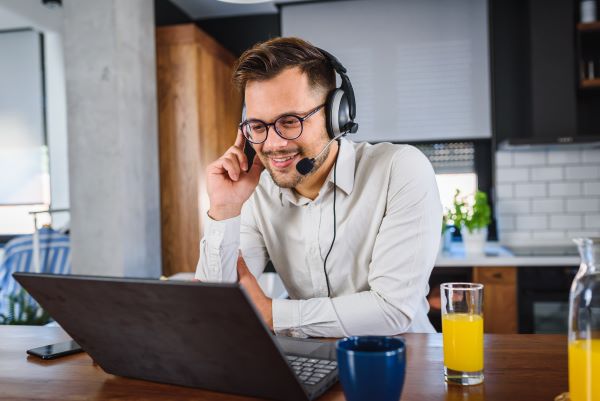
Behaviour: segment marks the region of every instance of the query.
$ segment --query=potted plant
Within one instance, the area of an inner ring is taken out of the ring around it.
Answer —
[[[11,325],[44,325],[51,321],[50,315],[35,302],[31,302],[31,298],[25,290],[21,288],[16,294],[9,295],[7,301],[8,301],[7,314],[0,314],[0,324]]]
[[[455,227],[459,228],[462,236],[466,255],[479,255],[483,254],[488,232],[487,228],[491,221],[491,211],[486,193],[481,191],[477,191],[472,199],[460,196],[460,191],[457,190],[454,197],[453,205],[449,212],[449,219],[453,222]]]

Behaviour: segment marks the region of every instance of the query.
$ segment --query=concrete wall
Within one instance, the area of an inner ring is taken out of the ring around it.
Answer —
[[[121,276],[159,276],[161,271],[159,201],[159,178],[153,5],[146,0],[65,0],[63,5],[65,17],[65,45],[69,138],[69,164],[71,197],[73,268],[75,273]]]

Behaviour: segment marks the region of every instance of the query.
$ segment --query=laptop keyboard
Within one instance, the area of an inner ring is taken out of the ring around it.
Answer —
[[[288,362],[302,383],[312,385],[316,385],[337,369],[337,362],[329,360],[301,357],[290,355],[286,355]]]

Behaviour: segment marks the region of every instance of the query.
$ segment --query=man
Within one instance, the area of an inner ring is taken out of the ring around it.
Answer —
[[[392,335],[404,332],[434,332],[427,315],[428,280],[436,257],[440,237],[442,211],[434,173],[427,158],[415,148],[405,145],[354,143],[345,139],[331,142],[326,129],[324,106],[328,93],[335,88],[335,73],[330,60],[317,48],[298,38],[278,38],[256,45],[241,56],[234,70],[234,81],[244,95],[247,123],[242,125],[234,145],[220,158],[207,168],[207,184],[210,206],[196,278],[203,281],[240,281],[269,327],[277,333],[303,337],[310,336],[339,337],[351,335]],[[270,259],[279,274],[291,299],[269,299],[261,290],[256,281]],[[257,155],[251,169],[243,151],[244,137],[251,139]],[[307,175],[300,174],[295,167],[302,158],[315,158],[314,167]]]

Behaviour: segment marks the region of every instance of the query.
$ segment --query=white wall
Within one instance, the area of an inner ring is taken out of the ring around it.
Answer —
[[[453,0],[449,1],[427,0],[357,0],[340,2],[305,2],[301,4],[283,4],[281,15],[282,36],[298,36],[328,51],[338,58],[347,70],[356,94],[358,132],[352,139],[371,141],[421,141],[451,139],[486,138],[491,137],[490,85],[487,2],[480,0]]]
[[[600,147],[590,148],[557,147],[550,149],[541,148],[532,150],[504,150],[496,153],[496,204],[499,234],[501,243],[517,245],[538,244],[545,245],[570,243],[571,238],[581,236],[600,236]]]
[[[67,123],[65,73],[62,41],[63,21],[63,8],[49,8],[43,5],[40,0],[0,0],[0,30],[24,28],[32,28],[44,34],[45,48],[45,57],[44,61],[46,72],[45,78],[47,135],[50,161],[51,203],[52,208],[69,208],[69,185],[67,139]],[[67,220],[68,215],[55,215],[55,224],[61,225]]]

